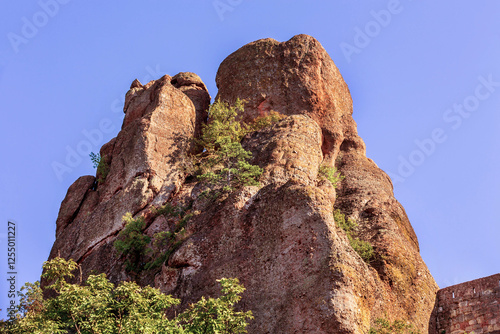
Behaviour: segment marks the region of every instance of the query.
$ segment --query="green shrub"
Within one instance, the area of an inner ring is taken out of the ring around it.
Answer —
[[[145,226],[144,218],[139,216],[136,220],[132,217],[131,213],[127,213],[123,218],[123,220],[126,224],[125,228],[119,233],[118,238],[114,243],[115,248],[119,254],[125,256],[126,260],[125,263],[127,271],[137,273],[141,271],[144,264],[142,262],[143,258],[147,251],[146,247],[152,239],[143,233]]]
[[[13,321],[3,321],[0,325],[1,332],[8,334],[63,334],[72,333],[89,334],[94,333],[119,334],[177,334],[218,333],[222,334],[237,333],[246,333],[247,320],[253,319],[251,311],[243,312],[234,310],[234,305],[241,300],[240,294],[245,290],[237,279],[218,279],[222,286],[222,295],[218,298],[204,298],[192,305],[184,312],[171,319],[167,318],[165,311],[172,306],[179,304],[181,300],[162,294],[159,290],[149,286],[141,287],[134,282],[121,282],[116,286],[107,280],[105,274],[90,275],[83,285],[67,283],[67,279],[72,277],[71,270],[77,268],[77,264],[72,260],[68,261],[58,258],[44,263],[44,273],[42,277],[56,282],[43,289],[53,289],[56,293],[56,297],[43,298],[43,290],[38,283],[28,283],[21,289],[19,306]]]
[[[221,148],[221,138],[228,138],[227,142],[240,142],[241,140],[248,132],[247,127],[237,120],[238,113],[243,112],[244,110],[243,101],[238,98],[233,106],[231,106],[225,102],[219,100],[210,106],[208,123],[203,127],[199,142],[210,153]]]
[[[170,203],[166,203],[166,204],[160,207],[153,209],[153,213],[157,216],[163,215],[165,216],[178,217],[182,217],[185,213],[188,208],[186,208],[179,206],[175,206]]]
[[[267,115],[259,116],[255,118],[252,122],[247,125],[247,128],[249,132],[256,131],[263,129],[285,118],[285,116],[275,111],[271,110]]]
[[[262,173],[262,169],[258,166],[252,165],[248,162],[252,156],[251,152],[245,150],[241,144],[241,140],[245,134],[249,131],[247,126],[241,124],[237,119],[238,112],[243,111],[243,103],[239,98],[231,108],[227,103],[218,101],[213,104],[209,111],[209,121],[203,128],[199,143],[204,147],[203,158],[200,159],[202,166],[203,173],[197,176],[199,180],[206,183],[209,188],[208,192],[216,196],[219,194],[233,191],[234,189],[242,186],[259,185],[258,179]]]
[[[346,222],[345,217],[345,215],[341,213],[339,209],[334,210],[334,219],[338,227],[339,227],[343,230],[349,235],[353,233],[354,233],[358,226],[357,222],[349,218]]]
[[[339,182],[343,180],[345,177],[340,174],[341,173],[337,171],[336,167],[328,166],[323,164],[319,167],[318,174],[318,178],[320,179],[324,179],[330,181],[334,188],[336,188]]]
[[[374,250],[372,245],[368,242],[360,239],[356,237],[348,236],[349,238],[350,243],[351,247],[355,250],[366,263],[370,263],[373,258],[374,254]]]
[[[405,322],[401,320],[395,320],[392,324],[389,320],[379,318],[375,322],[375,327],[370,328],[369,334],[420,334],[419,330],[414,329],[414,326]]]
[[[221,101],[217,101],[210,106],[208,123],[203,127],[200,137],[196,142],[204,151],[185,160],[184,171],[190,175],[196,175],[197,179],[205,183],[209,188],[202,194],[214,198],[221,194],[230,192],[237,188],[244,186],[259,185],[258,180],[263,170],[258,166],[248,163],[252,156],[251,152],[244,150],[241,144],[242,138],[248,133],[262,129],[285,117],[274,111],[258,117],[248,124],[240,122],[238,118],[239,114],[244,111],[243,100],[237,99],[233,106]]]
[[[171,209],[162,211],[167,211],[166,215],[179,218],[174,227],[173,231],[162,231],[154,234],[151,246],[152,253],[151,260],[145,264],[144,269],[149,270],[159,267],[169,259],[170,255],[178,249],[186,239],[186,231],[185,227],[193,215],[193,213],[187,213],[187,208],[170,205]],[[167,203],[165,207],[169,205],[169,203]]]
[[[206,299],[203,297],[195,304],[193,304],[185,311],[179,317],[183,326],[187,333],[219,333],[223,334],[242,333],[247,333],[246,328],[247,324],[245,319],[253,319],[251,311],[245,312],[238,312],[234,311],[233,306],[241,300],[240,294],[244,292],[245,288],[239,284],[238,278],[233,279],[221,279],[216,281],[221,282],[223,296],[217,299],[211,298]]]
[[[103,183],[109,173],[109,165],[105,160],[105,159],[101,157],[99,153],[97,154],[93,153],[92,151],[89,155],[93,163],[93,167],[98,169],[97,170],[97,174],[100,176],[98,180],[99,183]]]
[[[169,248],[170,244],[175,237],[175,234],[169,231],[161,231],[153,235],[153,239],[151,245],[152,260],[145,264],[144,269],[147,270],[153,269],[159,267],[168,260],[168,258],[172,252]]]
[[[144,266],[144,270],[151,270],[159,267],[169,259],[170,255],[176,251],[180,247],[184,241],[186,236],[186,231],[184,227],[189,219],[189,217],[185,217],[176,224],[174,232],[166,231],[162,231],[154,234],[152,244],[151,242],[150,248],[151,254],[152,252],[151,259]]]
[[[339,209],[335,209],[333,213],[335,221],[338,227],[345,231],[351,246],[360,256],[366,263],[370,263],[374,255],[374,251],[373,246],[369,242],[359,239],[356,235],[356,231],[358,227],[357,222],[351,219],[345,219],[345,215],[341,213]]]
[[[144,270],[149,270],[157,268],[167,261],[170,255],[183,243],[186,238],[186,233],[185,226],[193,214],[188,212],[189,207],[174,206],[169,203],[152,211],[157,216],[162,215],[178,219],[174,226],[173,231],[162,231],[154,234],[152,239],[144,234],[145,223],[143,217],[138,217],[135,220],[129,212],[123,217],[123,221],[127,223],[125,227],[119,234],[114,246],[118,253],[126,258],[125,263],[127,271],[137,275]]]

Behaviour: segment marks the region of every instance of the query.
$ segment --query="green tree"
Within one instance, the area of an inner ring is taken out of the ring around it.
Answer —
[[[148,270],[157,268],[167,261],[169,257],[186,239],[186,231],[185,226],[193,214],[188,211],[191,207],[186,207],[174,206],[169,203],[152,211],[156,216],[163,215],[166,217],[177,219],[171,231],[161,231],[154,234],[152,238],[146,235],[144,231],[146,224],[142,216],[133,219],[131,213],[127,213],[121,218],[126,224],[124,229],[120,232],[117,239],[114,243],[114,247],[119,255],[125,257],[125,268],[127,272],[137,275],[144,270]]]
[[[145,264],[144,269],[148,270],[157,268],[167,261],[171,254],[177,250],[187,238],[186,225],[194,213],[189,212],[190,208],[190,204],[188,207],[174,206],[167,202],[165,205],[154,210],[157,216],[162,215],[168,218],[172,218],[177,219],[173,225],[172,231],[161,231],[154,234],[151,242],[148,246],[147,250],[150,254],[150,260]]]
[[[89,155],[93,163],[93,167],[97,169],[97,173],[99,176],[98,183],[103,183],[109,173],[109,169],[110,169],[109,165],[105,160],[105,159],[101,157],[99,153],[96,154],[92,151]]]
[[[199,143],[210,153],[221,148],[220,142],[221,138],[229,138],[228,142],[240,142],[243,137],[249,132],[248,128],[237,119],[238,114],[244,111],[244,101],[239,99],[238,98],[232,107],[227,103],[219,100],[215,102],[210,106],[208,123],[203,127]]]
[[[256,131],[260,130],[269,126],[279,121],[284,118],[285,118],[285,116],[273,110],[270,111],[270,112],[265,115],[260,116],[256,117],[253,121],[246,125],[247,129],[249,132]]]
[[[240,186],[259,185],[258,178],[262,174],[262,170],[259,166],[251,165],[248,161],[252,156],[250,152],[244,150],[240,142],[233,142],[230,137],[220,137],[215,143],[219,148],[212,153],[207,159],[206,166],[210,168],[206,173],[202,174],[198,178],[210,185],[213,189],[225,192],[229,192]]]
[[[243,125],[237,119],[238,113],[243,111],[243,101],[238,99],[232,107],[225,102],[217,101],[210,107],[208,124],[203,127],[199,142],[205,149],[202,160],[202,165],[203,173],[197,177],[209,186],[212,193],[218,194],[222,192],[229,192],[240,186],[259,185],[258,179],[262,173],[262,169],[258,166],[252,165],[248,162],[252,156],[251,152],[247,151],[242,147],[241,142],[243,136],[252,130],[249,126]]]
[[[67,279],[74,276],[70,272],[78,266],[74,261],[57,258],[44,263],[44,274],[41,275],[52,283],[44,289],[53,289],[56,293],[55,297],[43,299],[39,283],[26,284],[20,293],[20,304],[14,321],[4,321],[0,329],[2,333],[11,334],[31,333],[36,334],[65,334],[69,333],[90,334],[98,333],[107,334],[152,334],[231,333],[246,333],[247,319],[252,319],[251,312],[236,312],[233,307],[241,299],[240,295],[245,290],[236,279],[221,279],[222,296],[218,298],[204,298],[173,319],[169,319],[164,313],[169,307],[179,304],[179,300],[163,294],[157,289],[150,287],[140,287],[134,282],[122,282],[116,286],[107,280],[104,274],[90,275],[83,285],[68,283]]]
[[[218,280],[222,286],[222,296],[216,299],[212,298],[205,299],[203,296],[196,304],[192,304],[186,311],[179,316],[181,322],[188,333],[198,334],[209,333],[231,334],[234,333],[247,333],[246,328],[247,324],[246,319],[253,319],[252,311],[242,312],[237,312],[233,310],[234,305],[241,300],[240,294],[244,292],[245,288],[239,284],[238,279],[222,279]]]

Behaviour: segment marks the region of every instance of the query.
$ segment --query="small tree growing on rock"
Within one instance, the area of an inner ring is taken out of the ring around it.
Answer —
[[[99,183],[103,183],[109,173],[109,169],[110,169],[109,165],[105,160],[105,159],[101,157],[99,153],[96,154],[92,151],[89,155],[93,164],[93,167],[97,169],[97,175],[99,175],[100,176],[98,180]]]
[[[351,246],[360,256],[366,263],[370,263],[372,260],[374,255],[374,251],[373,246],[369,242],[359,239],[356,235],[356,230],[358,226],[357,222],[351,219],[345,219],[345,215],[341,213],[339,209],[334,210],[334,219],[338,227],[340,227],[346,234],[348,239]]]
[[[319,167],[318,174],[318,178],[321,179],[327,180],[332,184],[334,188],[337,188],[338,183],[344,179],[345,177],[338,172],[336,168],[337,167],[328,166],[324,164],[323,164]]]
[[[140,261],[147,252],[146,246],[150,243],[151,239],[146,235],[142,233],[146,225],[143,217],[133,218],[131,213],[127,213],[122,219],[126,224],[124,229],[119,234],[118,238],[114,243],[115,249],[126,258],[125,265],[127,271],[137,273],[142,269],[143,265]]]
[[[238,99],[232,107],[224,102],[218,101],[213,104],[209,111],[209,119],[208,124],[203,127],[201,137],[199,142],[205,149],[202,160],[202,168],[205,171],[197,177],[204,182],[210,187],[210,191],[217,194],[223,192],[230,192],[240,186],[259,185],[258,179],[262,173],[262,169],[258,166],[249,164],[252,154],[244,149],[241,144],[241,140],[245,134],[251,131],[248,126],[242,124],[237,120],[238,112],[243,111],[243,102]]]

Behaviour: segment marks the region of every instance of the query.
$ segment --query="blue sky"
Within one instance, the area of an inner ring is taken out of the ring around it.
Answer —
[[[37,280],[55,237],[55,223],[59,207],[70,184],[80,176],[94,173],[90,159],[80,152],[94,151],[118,133],[123,117],[122,109],[123,97],[135,77],[143,82],[184,71],[194,71],[204,80],[212,96],[216,96],[215,76],[218,66],[226,56],[248,42],[268,37],[284,41],[299,33],[310,34],[320,41],[339,68],[350,89],[354,102],[354,118],[367,147],[367,155],[394,179],[396,197],[403,205],[419,238],[422,256],[439,285],[443,287],[500,272],[500,230],[497,209],[499,201],[500,91],[500,3],[495,0],[439,2],[408,0],[275,1],[245,0],[196,1],[164,1],[150,0],[126,3],[122,1],[26,0],[5,3],[0,14],[0,82],[2,163],[0,167],[0,299],[3,309],[7,298],[6,232],[8,220],[14,220],[17,230],[17,275],[18,289],[24,282]]]

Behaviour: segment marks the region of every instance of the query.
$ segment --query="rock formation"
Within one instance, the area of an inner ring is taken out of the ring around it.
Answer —
[[[92,271],[105,272],[113,280],[136,279],[142,284],[150,284],[183,300],[181,308],[201,297],[218,292],[216,278],[237,276],[247,289],[239,306],[253,312],[255,319],[249,325],[249,333],[366,333],[377,318],[407,320],[426,333],[434,303],[437,286],[420,256],[417,238],[403,208],[394,197],[391,179],[366,156],[364,143],[358,135],[352,115],[352,101],[347,87],[334,63],[318,41],[306,35],[299,35],[283,43],[268,38],[245,45],[224,60],[217,73],[218,99],[232,103],[238,98],[245,100],[245,111],[240,115],[241,121],[248,122],[273,110],[288,117],[271,126],[247,135],[242,145],[254,155],[252,163],[264,168],[260,186],[238,189],[225,198],[214,202],[200,196],[200,186],[184,169],[186,158],[192,150],[190,138],[199,135],[210,99],[204,83],[194,73],[181,73],[173,77],[167,76],[144,85],[135,80],[126,96],[124,122],[119,135],[101,148],[101,156],[110,168],[103,183],[92,176],[81,177],[70,187],[61,207],[57,223],[56,239],[50,256],[71,257],[81,264],[85,275]],[[186,225],[186,237],[183,242],[160,268],[132,276],[124,270],[123,260],[114,252],[113,243],[124,224],[121,218],[126,212],[145,217],[147,235],[172,228],[172,220],[153,212],[166,203],[191,207],[192,217]],[[368,264],[353,250],[345,233],[336,226],[333,216],[334,209],[340,209],[346,216],[358,222],[360,239],[371,243],[375,250],[374,260]],[[318,178],[320,164],[336,166],[345,178],[336,189],[329,182]]]

